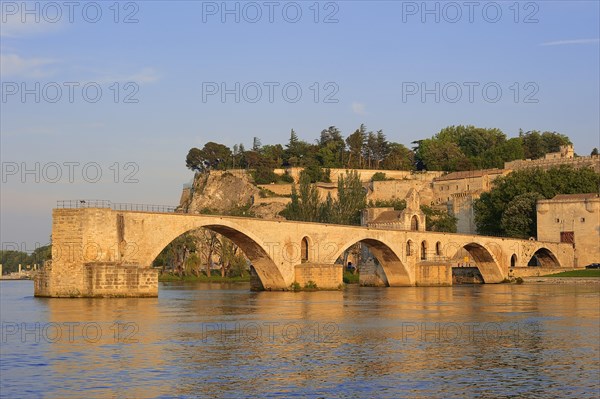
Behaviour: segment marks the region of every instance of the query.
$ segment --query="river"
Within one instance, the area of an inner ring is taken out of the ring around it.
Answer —
[[[0,392],[1,398],[206,398],[271,397],[335,398],[594,398],[600,397],[600,295],[597,284],[525,285],[468,285],[449,287],[419,287],[373,288],[350,286],[339,292],[250,292],[248,284],[161,284],[158,299],[45,299],[33,297],[33,286],[31,281],[1,281],[0,286],[0,306],[2,325]]]

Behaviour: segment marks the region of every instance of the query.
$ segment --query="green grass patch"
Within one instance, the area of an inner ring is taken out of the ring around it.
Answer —
[[[250,276],[248,275],[233,277],[228,277],[214,276],[208,277],[203,274],[199,276],[191,275],[187,275],[180,277],[177,275],[167,273],[159,275],[158,282],[204,282],[225,283],[250,282]]]
[[[554,274],[546,275],[543,277],[573,277],[596,278],[600,278],[600,269],[584,269],[580,270],[567,271],[563,272]]]
[[[343,282],[346,284],[358,284],[359,282],[359,275],[358,273],[354,274],[348,271],[344,271],[343,276]]]

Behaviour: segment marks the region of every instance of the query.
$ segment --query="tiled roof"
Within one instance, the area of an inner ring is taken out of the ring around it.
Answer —
[[[401,212],[399,211],[391,210],[393,211],[385,211],[381,213],[378,217],[373,220],[370,224],[377,223],[387,223],[394,222],[399,220],[399,216]]]

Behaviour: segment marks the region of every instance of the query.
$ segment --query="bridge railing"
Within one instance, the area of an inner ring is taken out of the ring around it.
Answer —
[[[124,211],[137,211],[148,212],[169,213],[173,213],[176,211],[176,207],[172,206],[164,205],[138,204],[134,203],[114,203],[109,200],[95,200],[93,199],[89,200],[61,200],[57,201],[57,208],[68,209],[93,208],[100,208]]]

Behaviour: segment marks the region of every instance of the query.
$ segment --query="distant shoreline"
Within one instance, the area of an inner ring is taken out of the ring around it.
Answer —
[[[596,277],[524,277],[523,279],[525,284],[582,284],[600,284],[600,278]]]

